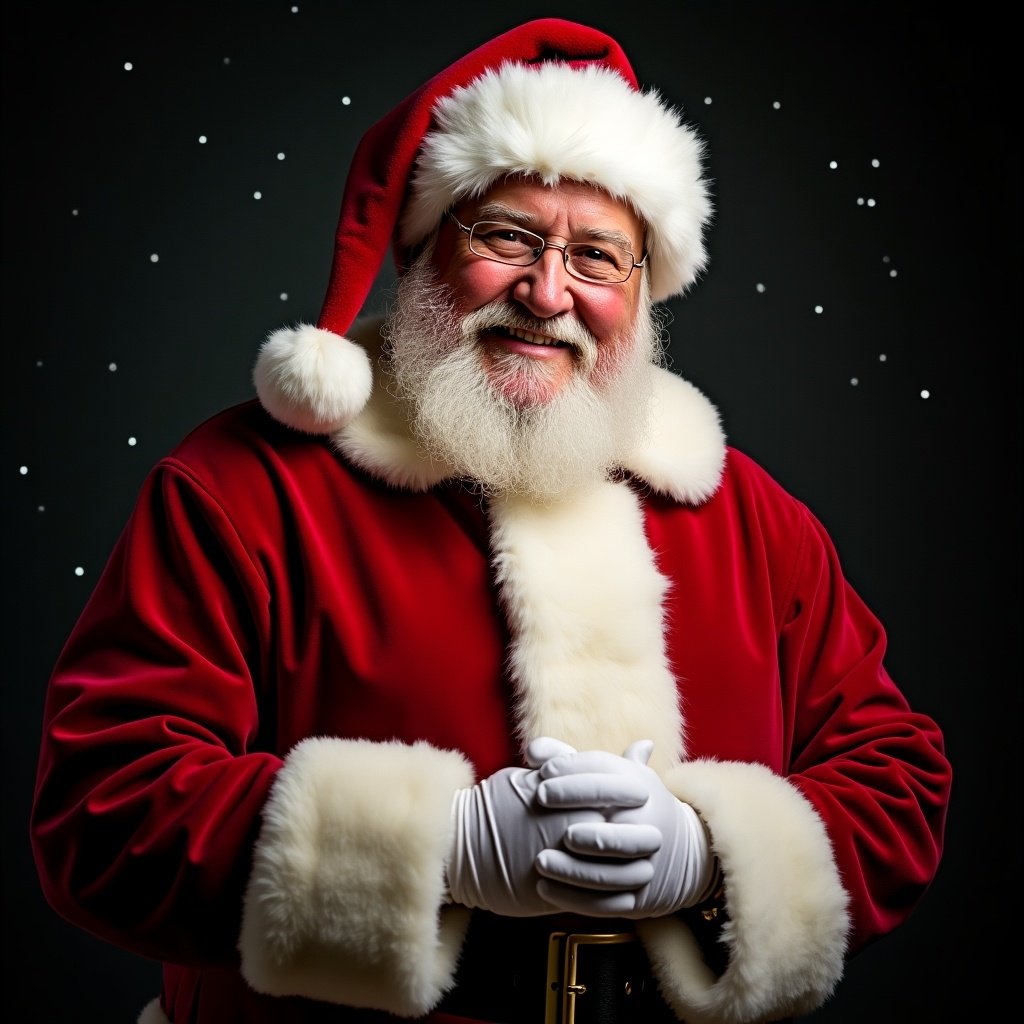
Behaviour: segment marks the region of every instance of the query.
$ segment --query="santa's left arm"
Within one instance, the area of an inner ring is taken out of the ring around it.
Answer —
[[[784,774],[757,763],[695,759],[678,765],[663,776],[672,794],[695,807],[706,822],[724,882],[717,899],[697,909],[639,923],[665,998],[691,1024],[764,1021],[811,1011],[829,996],[842,974],[845,958],[904,921],[932,881],[939,863],[951,775],[940,731],[930,718],[912,710],[883,667],[885,636],[882,627],[843,577],[834,547],[818,522],[806,511],[799,561],[779,629],[779,660],[785,712],[792,723],[792,739]]]

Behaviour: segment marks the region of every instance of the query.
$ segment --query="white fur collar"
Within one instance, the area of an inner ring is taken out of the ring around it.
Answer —
[[[725,457],[725,438],[716,408],[695,386],[663,368],[650,368],[655,377],[653,428],[644,443],[618,466],[654,490],[684,503],[697,504],[711,496],[719,485]],[[347,458],[373,475],[397,487],[423,492],[456,474],[452,467],[428,458],[418,447],[411,435],[402,408],[377,380],[363,410],[346,426],[332,434],[332,441]],[[380,318],[362,321],[350,332],[354,341],[365,347],[375,362],[380,353]]]

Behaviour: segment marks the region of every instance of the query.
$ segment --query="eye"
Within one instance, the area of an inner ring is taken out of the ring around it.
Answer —
[[[602,249],[591,246],[582,246],[576,251],[579,257],[589,262],[599,263],[606,262],[617,263],[617,260],[608,252]]]
[[[536,238],[514,227],[508,226],[498,226],[482,230],[477,233],[478,237],[487,244],[515,245],[530,246],[536,244]]]
[[[587,243],[578,243],[570,247],[570,257],[572,264],[587,274],[601,275],[623,272],[631,262],[623,251],[614,246],[604,248]]]
[[[513,224],[481,221],[475,225],[470,240],[471,248],[480,255],[511,263],[526,264],[538,256],[544,245],[542,238]]]

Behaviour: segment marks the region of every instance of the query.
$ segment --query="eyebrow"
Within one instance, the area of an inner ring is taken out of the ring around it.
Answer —
[[[475,220],[490,220],[505,221],[520,225],[531,230],[534,219],[532,215],[496,202],[490,202],[482,205],[477,212]],[[633,243],[627,235],[617,230],[592,227],[583,227],[581,234],[588,239],[614,244],[629,252],[633,251]]]

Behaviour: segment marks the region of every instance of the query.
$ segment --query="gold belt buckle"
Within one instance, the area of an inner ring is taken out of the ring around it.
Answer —
[[[578,977],[578,950],[582,945],[611,944],[638,941],[638,936],[631,932],[609,933],[578,933],[552,932],[549,937],[547,969],[545,1024],[575,1024],[576,998],[587,994],[586,981]]]

